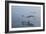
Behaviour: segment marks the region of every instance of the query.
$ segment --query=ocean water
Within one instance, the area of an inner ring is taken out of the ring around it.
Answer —
[[[40,27],[41,25],[41,7],[29,6],[12,6],[11,10],[12,8],[12,14],[11,12],[12,15],[12,19],[11,17],[12,21],[12,26],[13,28],[24,27]]]

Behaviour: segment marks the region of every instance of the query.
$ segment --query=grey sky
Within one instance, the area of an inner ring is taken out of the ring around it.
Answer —
[[[12,8],[12,22],[13,26],[22,25],[21,22],[22,20],[26,21],[30,20],[31,22],[32,23],[36,26],[38,26],[36,27],[40,26],[40,20],[41,14],[40,16],[41,12],[41,7],[28,6],[12,6],[11,10]],[[27,18],[25,17],[29,16],[31,15],[35,16],[31,18]],[[24,15],[24,17],[21,16]]]

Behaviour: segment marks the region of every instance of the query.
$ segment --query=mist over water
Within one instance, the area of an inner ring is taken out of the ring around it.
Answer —
[[[40,27],[41,21],[40,22],[41,18],[41,7],[29,6],[12,6],[11,10],[12,9],[11,13],[12,11],[12,19],[11,17],[12,21],[12,26],[13,28],[18,27]],[[29,23],[26,22],[30,21],[30,25],[26,25]],[[26,18],[29,16],[35,16],[33,17]],[[35,26],[31,26],[31,22],[32,24]],[[24,21],[23,23],[21,22]],[[24,22],[24,26],[23,24]]]

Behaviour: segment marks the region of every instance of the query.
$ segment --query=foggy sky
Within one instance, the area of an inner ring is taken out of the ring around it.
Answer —
[[[36,26],[39,27],[40,25],[40,20],[41,14],[40,16],[41,12],[41,7],[28,6],[12,6],[11,10],[12,8],[12,25],[15,26],[19,25],[19,26],[23,25],[21,23],[21,21],[26,21],[27,22],[29,20],[31,20],[29,21],[35,25],[36,28]],[[27,18],[25,17],[29,16],[31,15],[35,16],[31,18]],[[24,15],[24,17],[21,16]]]

